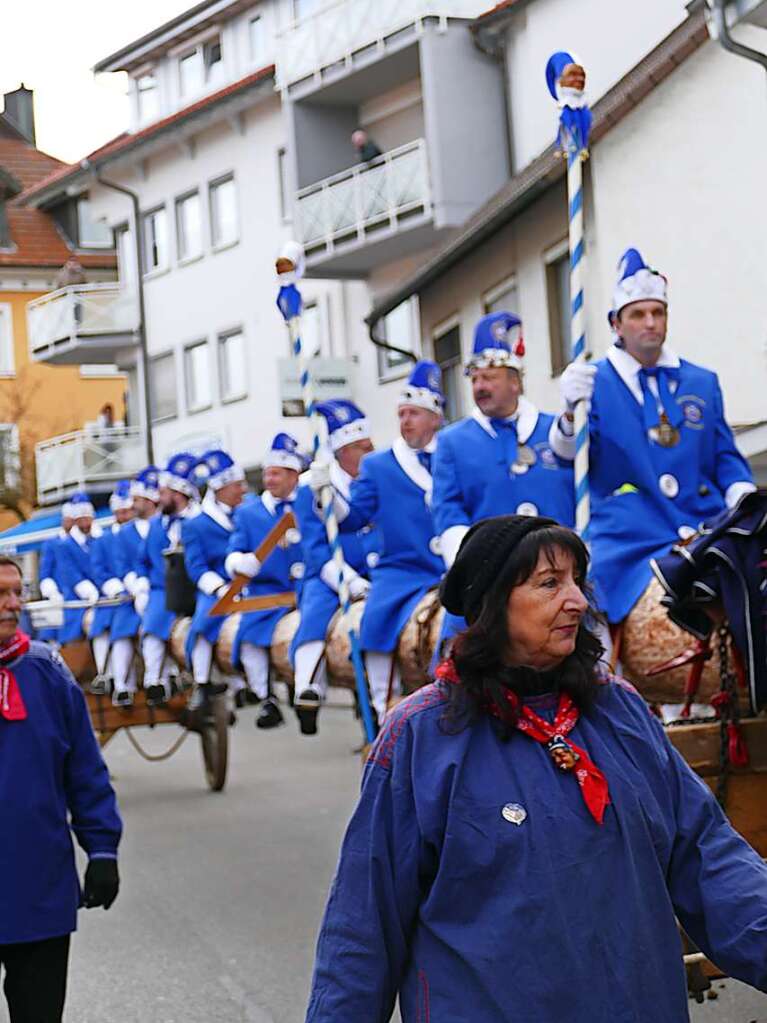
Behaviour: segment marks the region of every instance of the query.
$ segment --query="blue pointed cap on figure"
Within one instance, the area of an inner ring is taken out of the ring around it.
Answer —
[[[170,458],[165,469],[159,473],[159,486],[164,487],[182,494],[194,500],[199,499],[199,493],[194,480],[194,474],[197,463],[197,457],[187,452],[182,452],[174,455]]]
[[[467,375],[474,369],[495,368],[499,367],[514,369],[521,373],[523,366],[523,357],[525,353],[521,319],[513,313],[502,311],[486,314],[478,322],[475,328],[472,353],[465,370]]]
[[[445,399],[442,389],[442,377],[440,368],[437,363],[429,360],[419,360],[413,369],[404,388],[399,397],[398,407],[411,406],[422,408],[441,415],[445,403]]]
[[[160,470],[155,465],[149,465],[142,470],[135,476],[131,486],[131,493],[133,497],[138,497],[153,501],[155,503],[159,503],[159,474]]]
[[[85,517],[93,517],[95,514],[95,508],[85,490],[72,494],[68,503],[69,507],[69,516],[74,519]]]
[[[130,510],[133,506],[132,482],[128,479],[119,481],[109,499],[109,507],[112,512],[120,510]]]
[[[274,467],[290,469],[300,473],[305,468],[305,462],[299,450],[298,441],[288,433],[281,432],[274,437],[270,449],[265,456],[263,464],[264,468]]]
[[[667,293],[667,279],[657,271],[649,268],[638,250],[630,247],[623,254],[618,266],[618,278],[613,295],[613,307],[611,315],[615,315],[628,305],[637,301],[653,300],[668,304]]]
[[[324,416],[327,423],[330,446],[334,453],[344,446],[360,440],[370,439],[371,435],[370,424],[364,413],[351,401],[344,399],[333,399],[316,405],[315,410]]]
[[[245,481],[245,473],[243,468],[226,452],[220,449],[212,449],[204,454],[197,463],[195,472],[197,479],[206,482],[211,489],[217,490],[231,483]]]

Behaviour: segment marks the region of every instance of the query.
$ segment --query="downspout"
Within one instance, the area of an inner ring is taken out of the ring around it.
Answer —
[[[139,321],[138,325],[139,347],[143,381],[142,398],[146,435],[146,455],[148,464],[154,464],[154,450],[152,429],[149,362],[147,343],[144,289],[144,270],[143,249],[141,237],[141,221],[139,197],[133,190],[102,178],[97,171],[86,158],[81,163],[82,169],[93,173],[96,181],[102,186],[127,196],[132,201],[134,230],[134,246],[136,255],[137,293],[139,308]]]
[[[510,77],[508,73],[507,59],[506,35],[503,31],[496,33],[478,26],[471,26],[471,32],[475,46],[481,51],[500,63],[503,86],[504,119],[506,150],[509,176],[513,176],[514,170],[513,130],[512,132]]]
[[[382,318],[380,316],[371,320],[367,320],[369,329],[369,339],[378,349],[395,353],[415,363],[419,360],[415,353],[400,348],[396,346],[392,345],[376,336],[376,329]]]
[[[715,37],[726,51],[760,64],[767,72],[767,54],[740,43],[733,39],[727,25],[725,10],[727,0],[707,0],[715,30]]]

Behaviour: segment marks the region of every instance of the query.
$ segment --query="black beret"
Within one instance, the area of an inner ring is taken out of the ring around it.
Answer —
[[[483,598],[501,573],[512,552],[524,537],[533,532],[559,525],[554,519],[539,516],[505,515],[481,520],[473,525],[464,536],[453,564],[442,581],[440,592],[441,602],[448,612],[468,618],[475,618],[480,611]]]

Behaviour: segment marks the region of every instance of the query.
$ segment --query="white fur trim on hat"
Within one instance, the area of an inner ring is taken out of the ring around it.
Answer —
[[[167,488],[183,494],[191,498],[196,499],[200,498],[196,487],[188,480],[165,470],[159,472],[159,486]]]
[[[473,369],[496,368],[513,368],[519,372],[523,371],[523,362],[520,357],[504,349],[496,348],[486,348],[480,353],[472,355],[466,365],[466,376]]]
[[[132,497],[121,497],[115,494],[112,494],[109,499],[109,507],[111,511],[125,510],[132,509],[133,505]]]
[[[292,453],[284,450],[272,449],[267,454],[264,460],[264,468],[275,467],[291,469],[299,473],[303,471],[304,465],[303,461],[297,453]]]
[[[655,300],[667,304],[667,282],[665,277],[647,268],[642,268],[631,276],[619,281],[615,288],[613,296],[613,310],[616,314],[627,305],[638,301]]]
[[[230,483],[237,482],[241,482],[245,480],[245,473],[243,468],[239,464],[235,463],[234,464],[222,470],[218,473],[209,476],[207,480],[207,485],[215,491]]]
[[[442,413],[444,401],[439,394],[427,388],[422,388],[406,385],[399,398],[398,407],[411,406],[425,409],[438,414]]]
[[[340,427],[330,434],[329,440],[333,452],[337,452],[341,448],[347,445],[363,439],[370,439],[371,432],[369,422],[366,417],[362,417],[347,423]]]

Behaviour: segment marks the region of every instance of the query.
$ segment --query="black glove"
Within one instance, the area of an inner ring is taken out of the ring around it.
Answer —
[[[105,910],[109,909],[117,896],[119,888],[119,877],[117,860],[112,858],[96,858],[90,860],[85,873],[83,889],[83,904],[85,908],[94,908],[102,905]]]

